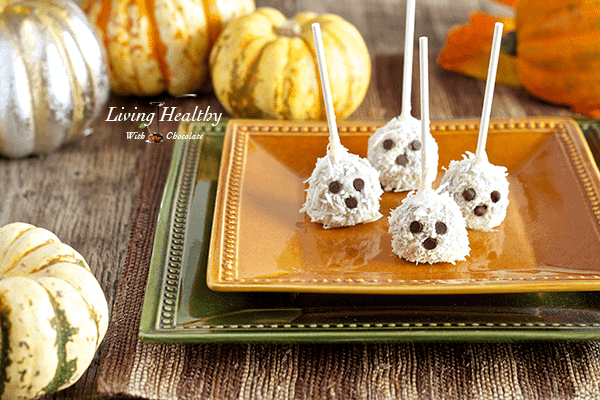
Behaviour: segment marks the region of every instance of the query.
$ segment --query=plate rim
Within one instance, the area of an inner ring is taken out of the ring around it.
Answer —
[[[476,294],[487,293],[553,291],[574,291],[569,286],[575,284],[578,290],[600,290],[600,277],[588,278],[570,277],[569,282],[553,277],[533,277],[525,281],[495,279],[486,281],[483,285],[480,279],[458,279],[451,282],[436,282],[421,286],[420,281],[404,283],[400,285],[357,281],[350,284],[320,283],[297,283],[266,278],[257,279],[252,282],[238,282],[232,278],[236,263],[236,239],[238,227],[236,220],[241,193],[237,192],[245,164],[241,162],[245,157],[247,138],[253,134],[270,135],[319,133],[325,135],[328,130],[327,123],[319,121],[232,120],[226,129],[212,229],[207,271],[207,283],[210,289],[218,291],[243,291],[333,293],[404,294]],[[579,178],[579,185],[587,185],[589,206],[596,214],[596,218],[600,224],[600,207],[597,200],[600,189],[600,173],[583,133],[576,121],[570,118],[527,117],[523,118],[493,119],[490,123],[490,129],[498,131],[510,131],[515,129],[550,130],[559,137],[559,144],[563,151],[580,170],[574,172]],[[479,119],[431,121],[432,132],[477,131],[479,127]],[[382,121],[342,121],[339,125],[340,135],[365,134],[382,125]]]
[[[177,183],[182,172],[183,158],[189,149],[186,145],[192,142],[179,140],[175,145],[167,180],[163,193],[154,240],[138,337],[143,341],[157,343],[210,343],[219,342],[236,343],[259,342],[308,342],[313,343],[389,341],[437,341],[441,340],[456,341],[525,340],[589,340],[600,339],[600,324],[595,323],[553,326],[549,324],[538,323],[519,326],[502,324],[464,324],[458,323],[430,326],[418,323],[407,323],[395,326],[369,327],[359,326],[340,329],[325,326],[293,328],[254,325],[249,327],[237,326],[201,325],[182,327],[172,323],[162,324],[163,313],[161,293],[165,293],[165,283],[167,279],[166,258],[170,247],[169,240]],[[198,129],[205,125],[200,122],[185,122],[179,125],[183,131],[188,132],[190,128]],[[176,286],[180,287],[182,274],[179,274]],[[176,306],[173,312],[175,320],[178,312]]]

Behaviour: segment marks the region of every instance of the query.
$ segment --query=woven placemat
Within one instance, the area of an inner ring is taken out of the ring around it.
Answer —
[[[138,330],[156,222],[173,146],[149,146],[143,162],[142,190],[137,201],[125,269],[117,294],[109,332],[105,340],[105,350],[101,362],[98,391],[104,395],[166,400],[171,399],[295,399],[338,398],[342,399],[429,398],[544,398],[600,398],[600,342],[449,343],[339,344],[335,345],[229,344],[178,345],[145,343],[138,340]]]
[[[172,140],[160,145],[148,145],[142,164],[141,190],[135,208],[127,257],[117,293],[100,367],[97,390],[104,396],[168,400],[173,399],[385,399],[395,398],[418,399],[483,399],[553,399],[600,398],[600,342],[443,343],[321,344],[154,344],[138,341],[138,331],[157,218],[172,151]],[[377,105],[389,106],[389,98],[377,88],[388,88],[375,82],[366,100],[368,108],[360,112],[358,118],[372,117]],[[391,64],[397,64],[399,59],[384,60],[379,65],[392,71]]]

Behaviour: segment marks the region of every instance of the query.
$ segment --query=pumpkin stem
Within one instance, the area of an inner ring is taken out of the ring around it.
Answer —
[[[517,36],[515,31],[511,31],[503,36],[501,44],[501,52],[511,56],[517,56]]]
[[[298,22],[292,19],[286,19],[278,29],[277,31],[277,35],[284,36],[293,38],[301,36],[302,30]]]

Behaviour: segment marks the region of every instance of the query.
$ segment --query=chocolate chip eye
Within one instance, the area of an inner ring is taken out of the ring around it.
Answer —
[[[420,141],[418,140],[413,140],[410,144],[410,149],[414,151],[416,151],[420,150],[422,146]]]
[[[466,188],[462,193],[463,198],[467,201],[471,201],[476,197],[476,193],[474,189],[472,188]]]
[[[358,191],[362,191],[364,189],[365,183],[363,179],[359,178],[358,178],[354,180],[353,183],[354,188]]]
[[[491,198],[492,202],[496,203],[497,202],[501,199],[501,195],[500,192],[496,191],[493,191],[491,194]]]
[[[352,197],[349,197],[345,199],[345,202],[346,206],[350,209],[356,208],[358,204],[358,202],[356,198]]]
[[[432,238],[427,238],[422,244],[424,248],[428,250],[433,250],[436,246],[437,248],[437,240]]]
[[[487,211],[487,205],[480,205],[476,207],[475,206],[474,213],[477,216],[484,216]]]
[[[423,227],[422,223],[421,223],[417,221],[413,221],[410,225],[409,227],[410,231],[414,234],[418,233],[422,231]]]
[[[389,150],[393,148],[394,147],[394,143],[393,140],[389,139],[385,139],[383,143],[383,147],[385,150]]]
[[[340,192],[342,187],[341,183],[338,181],[332,181],[329,185],[329,191],[334,194],[336,194]]]
[[[396,163],[401,166],[406,166],[408,163],[408,157],[405,155],[399,155],[396,159]]]
[[[447,225],[444,223],[440,221],[438,221],[437,223],[436,221],[435,227],[436,233],[441,234],[445,234],[447,231]]]

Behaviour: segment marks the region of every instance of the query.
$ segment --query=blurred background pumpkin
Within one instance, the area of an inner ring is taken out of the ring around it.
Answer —
[[[117,94],[146,96],[159,94],[166,91],[171,95],[177,95],[194,92],[202,87],[208,75],[207,58],[213,43],[225,24],[230,20],[240,15],[253,11],[255,7],[253,0],[139,0],[135,1],[123,0],[84,0],[82,6],[102,37],[108,54],[112,90]]]
[[[79,7],[70,1],[52,0],[28,0],[9,3],[0,14],[0,141],[0,155],[15,158],[36,154],[52,152],[62,145],[90,133],[90,126],[103,110],[109,95],[109,84],[104,50],[87,19]]]
[[[493,26],[496,21],[504,22],[507,33],[503,40],[503,51],[498,69],[497,82],[515,87],[523,87],[536,96],[552,103],[570,105],[574,111],[600,118],[600,8],[595,0],[496,0],[516,9],[515,18],[501,18],[478,12],[471,15],[471,23],[456,26],[449,32],[446,45],[441,52],[438,62],[444,68],[484,79],[487,71]]]
[[[311,12],[300,13],[288,20],[282,13],[272,8],[260,8],[253,13],[239,18],[228,24],[219,37],[210,55],[210,68],[214,90],[218,99],[231,115],[242,118],[262,118],[300,120],[325,120],[325,112],[320,85],[311,27],[314,22],[320,22],[334,106],[337,118],[345,118],[355,111],[364,99],[370,81],[371,67],[369,53],[362,37],[355,27],[339,16],[330,14],[317,15]]]
[[[516,44],[517,74],[523,85],[529,92],[545,100],[561,104],[572,105],[575,111],[600,117],[600,4],[593,0],[562,1],[554,0],[520,0],[517,6],[515,36]]]

